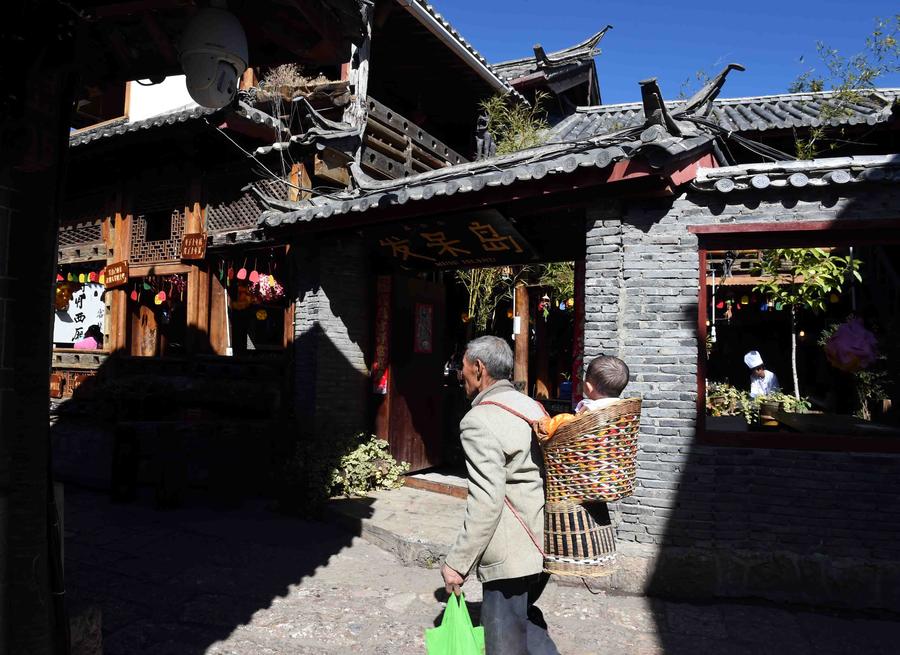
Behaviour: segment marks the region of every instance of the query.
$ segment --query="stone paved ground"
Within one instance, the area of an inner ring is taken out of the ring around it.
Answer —
[[[441,612],[438,571],[404,566],[393,556],[332,526],[281,517],[252,502],[231,510],[209,507],[197,500],[180,510],[157,511],[149,499],[126,505],[111,505],[105,495],[66,488],[66,574],[72,604],[91,603],[102,605],[105,655],[189,655],[346,654],[423,655],[423,629],[434,624]],[[771,654],[776,655],[883,654],[900,652],[900,621],[735,603],[700,605],[591,594],[584,588],[550,585],[540,603],[563,655],[623,653],[638,655]],[[466,583],[467,597],[476,616],[481,593],[478,583]]]

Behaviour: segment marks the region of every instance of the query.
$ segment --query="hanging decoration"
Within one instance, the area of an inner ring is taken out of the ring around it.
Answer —
[[[827,359],[831,365],[843,371],[853,373],[869,367],[878,358],[877,341],[873,333],[866,329],[861,319],[851,317],[848,321],[838,327],[826,343],[824,347]]]
[[[264,321],[267,319],[268,315],[266,309],[262,308],[261,308],[256,311],[255,317],[256,316],[257,321]]]
[[[832,304],[835,304],[839,302],[840,298],[838,294],[836,293],[831,293],[829,299]]]

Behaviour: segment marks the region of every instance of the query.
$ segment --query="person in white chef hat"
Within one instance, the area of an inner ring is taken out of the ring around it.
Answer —
[[[754,398],[767,395],[780,390],[780,385],[776,375],[772,372],[765,369],[762,357],[758,351],[753,350],[744,355],[744,362],[751,371],[750,378],[750,396]]]

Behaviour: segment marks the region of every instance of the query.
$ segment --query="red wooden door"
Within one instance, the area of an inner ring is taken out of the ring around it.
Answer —
[[[443,424],[442,420],[444,348],[445,290],[442,285],[417,279],[396,276],[394,280],[391,325],[391,372],[387,401],[388,407],[387,433],[392,454],[396,459],[409,462],[413,471],[437,466],[442,463]]]

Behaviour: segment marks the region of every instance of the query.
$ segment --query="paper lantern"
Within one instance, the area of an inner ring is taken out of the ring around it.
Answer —
[[[238,270],[237,275],[237,279],[241,280],[245,280],[247,277],[247,272],[246,268],[242,268]]]
[[[160,293],[156,294],[154,297],[153,301],[155,305],[161,305],[164,299],[160,297]]]
[[[836,368],[843,371],[852,373],[866,368],[872,364],[878,357],[876,337],[866,329],[861,319],[854,318],[841,325],[828,340],[824,347],[827,359]]]
[[[130,295],[130,299],[135,302],[138,301],[139,297],[139,293],[138,293],[137,289],[133,289]]]
[[[513,312],[510,308],[510,310],[508,310],[506,314],[508,319],[512,319],[513,317]]]
[[[101,285],[105,285],[105,270],[101,272],[99,276],[99,282]]]
[[[569,298],[566,302],[567,307],[571,309],[572,308],[573,308],[575,303],[574,298]]]
[[[75,279],[75,278],[72,272],[68,273],[67,278],[68,281],[74,281]]]
[[[745,295],[741,297],[740,302],[743,305],[749,304],[750,300],[748,296],[746,295]]]
[[[257,283],[259,280],[259,276],[260,278],[258,271],[254,270],[249,274],[249,281],[252,283]]]
[[[157,295],[158,298],[159,296],[160,301],[163,302],[166,300],[167,296],[166,292],[161,290]]]
[[[261,309],[257,310],[256,313],[256,319],[260,321],[262,321],[266,320],[268,315],[266,310],[261,308]]]
[[[78,276],[78,282],[82,284],[84,284],[86,281],[84,273],[80,273]]]
[[[88,278],[90,282],[97,282],[99,278],[99,274],[95,271],[91,271],[93,272],[90,272]]]
[[[763,302],[760,306],[760,310],[766,312],[764,311],[768,311],[769,307],[768,303],[767,302]]]
[[[724,309],[725,307],[725,303],[724,301],[720,301],[716,304],[716,308],[719,309]]]
[[[829,299],[832,304],[838,303],[840,299],[838,294],[834,293],[832,293]]]
[[[776,311],[780,311],[783,310],[783,303],[781,302],[777,302],[776,301],[775,306]]]
[[[561,310],[565,310],[566,307],[565,302],[560,302],[559,305],[559,309]]]
[[[63,276],[62,275],[58,273],[56,276],[56,281],[59,282],[64,280]]]

